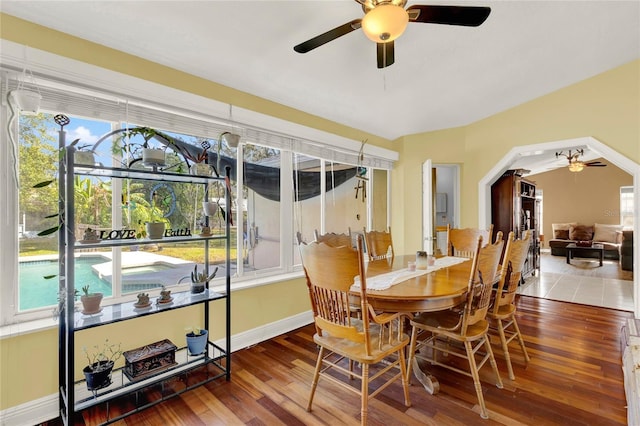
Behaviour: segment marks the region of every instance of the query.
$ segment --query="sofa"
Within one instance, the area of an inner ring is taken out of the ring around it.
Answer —
[[[633,230],[623,230],[622,233],[622,239],[620,248],[619,252],[620,258],[620,266],[622,270],[633,271]]]
[[[574,222],[575,223],[552,223],[553,238],[549,241],[549,245],[552,255],[561,256],[566,256],[566,246],[571,243],[575,243],[579,241],[591,241],[596,244],[602,244],[604,247],[604,258],[618,260],[620,257],[620,251],[622,240],[622,225],[601,224],[587,225]]]

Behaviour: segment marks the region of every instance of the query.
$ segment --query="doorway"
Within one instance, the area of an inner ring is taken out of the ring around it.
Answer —
[[[514,147],[479,181],[479,226],[489,226],[491,219],[491,185],[507,170],[512,166],[515,161],[525,157],[529,152],[544,151],[554,152],[569,149],[573,149],[577,146],[585,146],[610,162],[633,176],[635,205],[637,209],[640,199],[640,165],[617,152],[592,137],[586,137],[531,145]],[[636,317],[640,317],[640,276],[638,272],[640,267],[640,256],[637,256],[640,240],[640,220],[636,220],[634,224],[634,250],[636,254],[634,258],[634,274],[633,287],[634,313]]]
[[[453,228],[459,226],[459,197],[460,191],[459,184],[460,166],[453,164],[432,164],[430,159],[423,163],[423,249],[431,254],[440,252],[445,254],[446,238],[446,227],[449,223]]]

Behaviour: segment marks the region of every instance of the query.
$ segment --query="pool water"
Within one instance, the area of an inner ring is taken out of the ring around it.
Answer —
[[[19,307],[20,311],[57,305],[58,291],[58,264],[57,260],[47,261],[19,262]],[[81,295],[83,286],[90,285],[90,292],[101,292],[106,296],[112,295],[111,283],[99,278],[92,269],[92,265],[110,260],[102,256],[79,257],[75,261],[75,275],[76,287]],[[44,276],[56,274],[56,277],[44,280]]]

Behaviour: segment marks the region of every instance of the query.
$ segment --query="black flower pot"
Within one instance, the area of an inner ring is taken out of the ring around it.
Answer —
[[[114,366],[114,361],[100,361],[89,366],[87,366],[82,370],[85,376],[87,388],[88,390],[93,391],[109,386],[111,383],[111,373]]]

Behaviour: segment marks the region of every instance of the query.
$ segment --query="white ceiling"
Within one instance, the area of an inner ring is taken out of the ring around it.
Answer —
[[[628,62],[640,58],[640,1],[437,1],[411,1],[407,4],[439,4],[489,6],[493,10],[486,22],[478,28],[412,23],[395,43],[395,64],[382,70],[376,68],[376,47],[358,30],[305,54],[294,53],[292,46],[363,15],[360,5],[353,0],[322,1],[17,1],[1,0],[0,11],[235,88],[306,112],[389,139],[410,134],[465,125]]]

